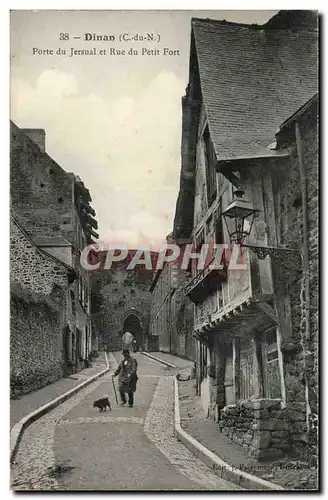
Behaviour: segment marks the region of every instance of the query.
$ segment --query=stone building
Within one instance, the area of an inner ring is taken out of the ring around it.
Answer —
[[[26,254],[27,250],[21,245],[21,253],[15,253],[13,245],[18,245],[19,235],[23,233],[32,241],[34,250],[38,248],[41,254],[34,251],[34,255],[48,256],[51,263],[54,259],[70,269],[69,279],[66,283],[65,300],[65,311],[61,311],[61,318],[56,335],[49,336],[49,341],[39,345],[39,360],[35,358],[36,352],[23,328],[15,331],[18,318],[12,317],[11,338],[11,351],[17,362],[14,366],[19,365],[19,360],[29,352],[36,366],[42,358],[43,368],[39,368],[38,379],[33,386],[47,384],[45,374],[52,364],[47,352],[51,343],[57,348],[60,342],[62,347],[61,370],[56,372],[59,377],[61,373],[71,373],[83,368],[92,350],[92,334],[90,310],[91,281],[89,273],[80,265],[80,254],[85,245],[94,241],[98,236],[94,229],[98,225],[93,217],[95,213],[90,205],[91,197],[81,180],[73,174],[65,172],[45,151],[45,131],[37,129],[20,129],[11,121],[11,147],[10,190],[11,206],[16,226],[21,229],[11,241],[11,296],[15,299],[15,290],[20,287],[20,296],[24,297],[24,289],[27,294],[35,293],[26,280],[22,280],[19,259],[28,262],[25,271],[32,283],[35,279],[36,267],[31,264],[31,260]],[[49,276],[47,268],[39,279],[52,279],[52,271]],[[34,297],[33,311],[37,310],[38,299]],[[40,327],[36,324],[30,323],[28,329]],[[42,301],[51,291],[42,295]]]
[[[173,238],[192,238],[196,251],[204,244],[231,244],[232,231],[222,217],[242,193],[257,211],[246,243],[254,248],[240,247],[237,263],[245,268],[232,267],[230,251],[222,254],[222,269],[210,268],[215,254],[210,252],[204,269],[199,271],[195,263],[192,267],[192,280],[186,288],[186,293],[195,304],[194,332],[197,338],[197,390],[206,413],[218,422],[218,430],[246,448],[250,454],[260,459],[272,458],[286,452],[295,452],[316,459],[318,363],[318,162],[317,129],[318,49],[317,14],[310,11],[281,11],[263,26],[197,19],[192,19],[189,82],[183,104],[181,180],[173,233]],[[268,247],[277,247],[281,250],[267,252]],[[290,248],[296,251],[284,252],[280,248]]]
[[[61,377],[65,372],[64,332],[68,319],[68,290],[75,274],[73,268],[69,265],[38,248],[17,221],[15,216],[11,213],[10,224],[10,266],[11,298],[10,302],[11,322],[10,376],[11,386],[11,395],[15,396],[36,389]]]
[[[153,270],[141,264],[136,266],[132,269],[126,269],[136,254],[136,250],[129,250],[127,257],[122,261],[112,265],[110,269],[105,268],[107,252],[98,252],[93,264],[99,267],[91,271],[92,277],[92,313],[94,320],[94,327],[99,337],[100,348],[105,348],[110,351],[120,350],[122,345],[121,337],[124,332],[129,331],[134,335],[139,349],[157,350],[158,338],[150,334],[149,325],[151,298],[151,293],[149,289],[152,280]],[[151,257],[154,263],[158,255],[153,251]]]
[[[191,359],[195,359],[195,339],[193,336],[193,322],[194,308],[193,304],[185,294],[185,287],[190,279],[190,271],[181,269],[180,262],[180,258],[175,261],[164,262],[163,268],[155,271],[152,283],[150,289],[152,293],[150,325],[151,333],[159,338],[159,350]],[[170,234],[166,241],[172,245],[173,241]],[[180,243],[180,252],[182,255],[185,244]]]

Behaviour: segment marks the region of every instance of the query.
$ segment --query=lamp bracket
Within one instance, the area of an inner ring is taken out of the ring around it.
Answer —
[[[265,259],[269,255],[274,261],[276,265],[283,267],[290,270],[302,270],[303,264],[301,252],[297,249],[291,249],[275,247],[264,247],[251,245],[241,244],[242,247],[246,247],[251,249],[257,256],[261,260]]]
[[[238,187],[233,193],[235,197],[240,198],[242,198],[245,193],[245,190],[241,188],[243,187]]]

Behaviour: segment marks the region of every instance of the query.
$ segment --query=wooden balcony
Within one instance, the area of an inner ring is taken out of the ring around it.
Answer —
[[[242,337],[249,334],[256,329],[260,329],[267,328],[273,324],[277,324],[278,320],[273,305],[273,296],[269,294],[267,295],[259,295],[253,296],[242,302],[242,303],[224,311],[220,311],[208,315],[207,319],[200,325],[195,325],[195,335],[200,339],[203,335],[207,336],[214,333],[224,334],[231,338],[236,335]]]
[[[210,269],[210,264],[202,270],[186,285],[185,290],[185,295],[189,297],[191,301],[197,305],[205,300],[207,296],[214,292],[217,288],[219,283],[227,279],[227,267],[225,266],[221,269]]]

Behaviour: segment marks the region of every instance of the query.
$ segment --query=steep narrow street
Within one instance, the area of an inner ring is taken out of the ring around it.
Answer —
[[[175,439],[173,431],[173,384],[175,371],[137,353],[139,379],[134,408],[121,407],[116,404],[111,379],[112,371],[104,377],[99,379],[34,423],[25,431],[12,470],[12,489],[17,490],[148,490],[240,490],[240,487],[221,479],[180,443]],[[112,411],[100,412],[92,406],[93,401],[107,394],[112,405]],[[119,361],[120,352],[114,355]]]
[[[182,9],[122,10],[118,8],[70,10],[10,10],[10,192],[9,258],[10,302],[7,313],[10,327],[10,486],[13,491],[115,492],[172,491],[320,491],[320,353],[320,186],[320,143],[319,46],[322,11],[307,9],[256,10]]]

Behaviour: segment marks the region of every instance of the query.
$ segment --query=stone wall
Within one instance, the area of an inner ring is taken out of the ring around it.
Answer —
[[[151,288],[152,292],[151,301],[150,326],[150,331],[152,335],[158,336],[159,342],[159,349],[164,352],[171,352],[171,333],[170,322],[171,314],[170,309],[171,305],[170,301],[171,281],[170,264],[165,263],[162,270],[157,271],[154,276],[154,280]]]
[[[91,272],[92,290],[92,302],[93,324],[99,334],[100,342],[102,346],[106,345],[109,351],[121,350],[121,337],[124,327],[124,321],[130,313],[136,315],[140,320],[142,324],[142,328],[143,338],[141,347],[144,347],[145,337],[148,335],[150,311],[151,293],[149,289],[152,277],[152,270],[147,270],[142,266],[136,266],[134,270],[118,269],[102,269],[96,270]]]
[[[79,358],[86,357],[91,349],[91,325],[88,317],[91,287],[88,273],[79,263],[80,253],[86,241],[85,235],[81,227],[82,223],[75,207],[75,176],[66,172],[44,151],[44,131],[31,129],[24,132],[11,122],[10,141],[10,185],[12,210],[20,226],[37,244],[43,245],[43,251],[38,255],[46,255],[42,265],[28,256],[21,248],[25,241],[23,237],[11,236],[17,241],[11,249],[12,256],[16,261],[15,265],[16,281],[27,286],[34,283],[42,288],[41,292],[48,294],[52,286],[53,277],[57,272],[57,279],[60,274],[61,265],[60,260],[74,268],[76,280],[70,282],[70,292],[74,293],[76,310],[74,315],[70,304],[72,294],[68,293],[67,326],[69,330],[66,341],[69,345],[66,350],[70,357],[69,362],[74,362],[69,370],[76,371],[85,365]],[[82,347],[78,349],[77,337],[82,338]],[[65,286],[67,286],[67,269],[63,268],[65,276]],[[58,259],[47,258],[49,253]],[[82,295],[82,290],[86,292],[87,300]],[[27,248],[31,249],[31,244],[27,242]],[[81,351],[81,356],[74,355]],[[16,255],[22,255],[17,260]],[[50,247],[51,242],[55,245]]]
[[[81,291],[81,283],[77,278],[69,287],[67,319],[67,325],[69,329],[69,333],[70,337],[68,341],[69,345],[67,348],[71,350],[70,355],[67,360],[72,372],[78,371],[84,367],[84,360],[88,358],[92,351],[91,342],[91,326],[88,314],[88,302],[83,299]],[[81,336],[81,342],[79,346],[78,334]],[[87,284],[83,280],[83,285]],[[74,296],[74,306],[72,302]]]
[[[10,152],[10,193],[12,206],[16,211],[17,219],[28,233],[34,236],[56,236],[60,234],[73,243],[75,236],[74,231],[72,203],[73,197],[73,179],[51,158],[45,153],[25,134],[11,121]]]
[[[309,329],[309,338],[305,343],[305,367],[308,393],[309,413],[309,424],[308,441],[306,444],[305,453],[314,463],[317,457],[318,451],[318,400],[319,388],[318,384],[319,344],[319,263],[318,259],[319,245],[318,235],[319,231],[319,203],[318,134],[317,126],[313,126],[308,130],[304,123],[301,126],[301,132],[304,138],[305,144],[305,162],[307,170],[308,186],[308,234],[309,256],[309,288],[310,292]],[[306,314],[305,304],[302,304],[302,314],[301,329],[304,335],[306,328],[305,318]],[[318,115],[311,118],[316,120]]]
[[[11,290],[10,311],[11,315],[10,328],[10,377],[11,397],[15,397],[38,389],[62,377],[65,371],[64,360],[64,347],[63,338],[66,310],[66,294],[63,292],[55,298],[42,296],[24,291],[23,293],[18,292],[16,286]]]
[[[195,345],[195,340],[193,336],[194,312],[194,305],[185,295],[184,286],[188,283],[190,278],[187,274],[181,280],[178,286],[174,291],[170,298],[171,304],[171,321],[172,341],[171,352],[180,356],[185,357],[191,360],[196,360]]]
[[[219,413],[219,426],[223,434],[247,450],[250,455],[260,460],[273,459],[281,456],[284,452],[289,451],[291,446],[290,442],[291,436],[289,432],[290,428],[287,419],[287,409],[281,409],[281,400],[273,400],[263,399],[244,402],[239,402],[235,405],[230,405],[223,408]],[[299,414],[295,414],[294,426],[297,427],[303,423],[298,420]]]
[[[64,344],[63,337],[67,311],[67,291],[68,287],[67,274],[68,269],[59,262],[43,253],[36,247],[13,217],[11,217],[10,248],[11,313],[10,360],[11,395],[17,395],[37,389],[61,377],[64,372]]]
[[[67,287],[67,268],[59,261],[48,256],[37,248],[29,238],[16,220],[11,216],[10,233],[10,277],[11,283],[19,283],[28,290],[46,295],[49,295],[52,291],[54,284],[63,287]]]
[[[158,352],[159,350],[159,337],[155,335],[148,335],[145,339],[145,343],[144,350],[147,352]]]
[[[152,334],[158,336],[159,340],[159,350],[195,360],[195,342],[193,336],[194,310],[193,304],[185,295],[184,287],[189,282],[190,276],[188,272],[175,268],[166,262],[162,270],[157,276],[152,289],[151,314],[151,321],[150,330]]]
[[[211,396],[210,416],[218,423],[220,429],[223,434],[245,448],[249,454],[261,460],[272,459],[284,453],[295,454],[299,453],[298,444],[306,432],[306,405],[299,381],[294,378],[293,382],[285,379],[285,384],[288,389],[293,388],[292,394],[288,393],[280,399],[270,399],[264,396],[264,372],[255,368],[259,366],[259,357],[255,362],[254,353],[260,354],[257,349],[253,349],[252,364],[252,371],[254,379],[253,386],[254,396],[246,400],[242,399],[240,381],[241,383],[240,363],[241,355],[239,347],[240,342],[234,339],[235,347],[235,357],[228,345],[221,344],[215,337],[209,347],[210,356],[209,377]],[[227,361],[232,356],[234,363],[232,373],[234,379],[230,380],[234,386],[230,405],[226,399],[225,389]],[[291,369],[291,363],[284,367],[286,372]],[[252,345],[251,338],[248,344]],[[295,377],[299,376],[296,372]],[[262,359],[260,363],[262,367]]]
[[[279,266],[274,267],[274,284],[276,297],[280,300],[283,296],[285,301],[281,312],[290,311],[285,318],[286,327],[282,329],[282,349],[287,406],[290,412],[299,411],[302,416],[296,428],[290,418],[290,431],[293,435],[294,445],[301,455],[315,464],[317,452],[317,427],[318,411],[317,406],[318,384],[318,310],[319,306],[318,273],[318,158],[317,113],[316,104],[312,104],[298,120],[304,159],[307,194],[306,205],[307,215],[303,211],[304,205],[299,153],[296,140],[295,122],[291,122],[278,136],[280,146],[289,150],[290,156],[283,162],[275,166],[275,173],[272,177],[272,183],[278,245],[284,244],[295,248],[299,248],[303,255],[307,245],[309,253],[309,265],[303,260],[301,271],[282,270]],[[306,217],[308,234],[305,235],[304,217]],[[309,293],[309,304],[307,304],[306,295],[307,289]],[[310,281],[307,285],[307,275]]]

